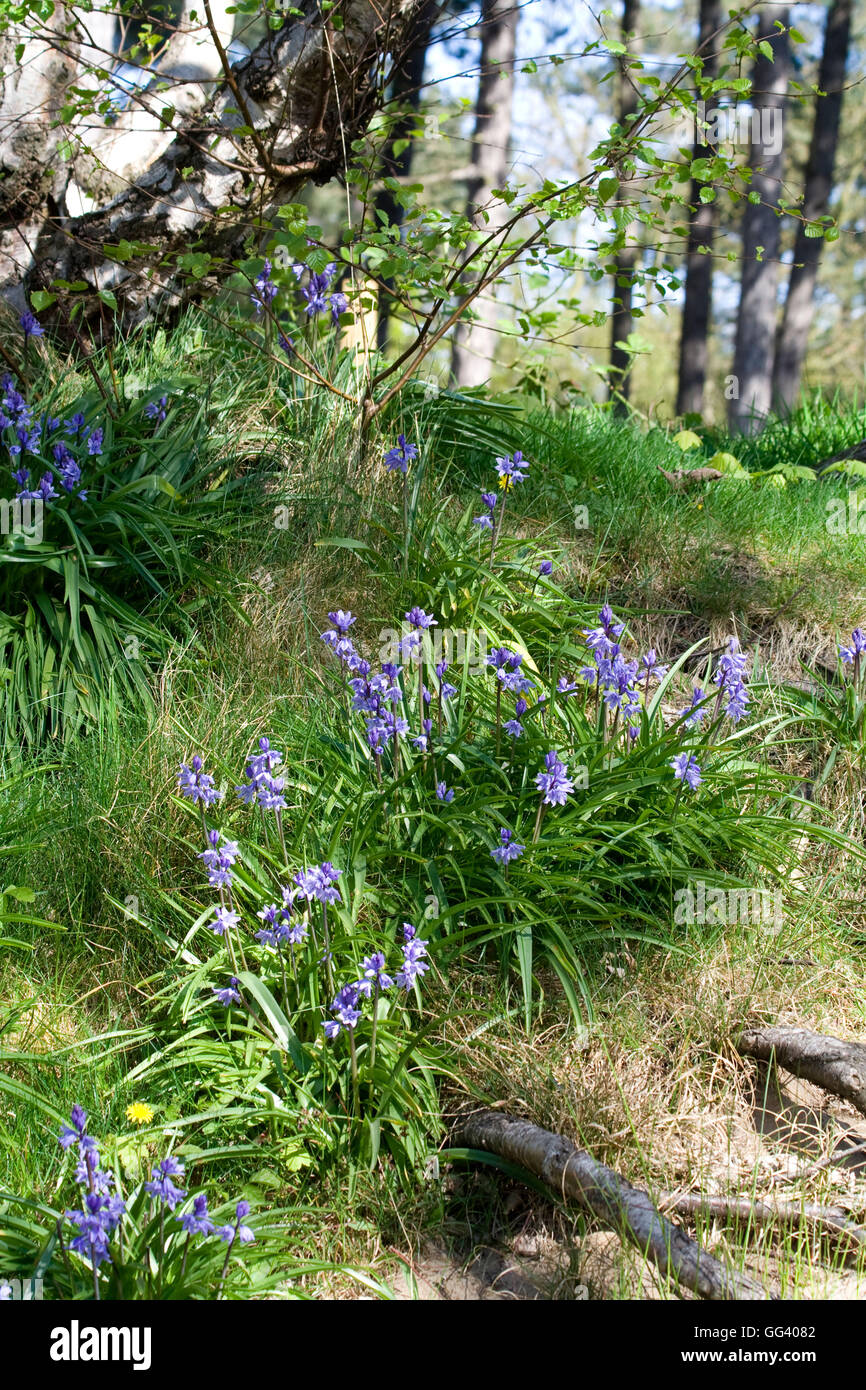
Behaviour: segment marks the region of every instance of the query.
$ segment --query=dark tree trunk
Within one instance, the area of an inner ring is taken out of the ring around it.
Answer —
[[[797,397],[814,309],[814,292],[824,239],[806,236],[806,224],[826,214],[833,181],[851,26],[852,0],[833,0],[827,15],[823,53],[818,82],[821,95],[816,96],[814,124],[807,166],[803,207],[804,222],[798,223],[793,262],[775,356],[773,394],[776,409],[791,408]]]
[[[427,52],[434,23],[440,11],[438,0],[426,0],[419,11],[406,40],[408,47],[407,55],[395,73],[392,94],[393,101],[404,108],[405,114],[396,122],[383,151],[380,170],[382,178],[405,178],[410,173],[415,142],[410,138],[419,106]],[[393,228],[400,228],[403,218],[403,208],[392,189],[384,186],[377,194],[374,205],[376,226],[381,227],[385,223]],[[386,350],[389,335],[390,311],[389,281],[380,288],[377,321],[377,345],[380,351]],[[399,152],[395,151],[402,141],[404,146]]]
[[[690,203],[692,212],[687,245],[685,291],[681,328],[676,411],[678,415],[703,413],[708,354],[708,339],[712,302],[712,257],[715,211],[714,204],[701,202],[701,192],[705,185],[694,179],[691,184]],[[704,61],[703,76],[710,78],[717,76],[719,56],[717,35],[722,23],[721,0],[700,0],[699,49]],[[697,130],[693,158],[703,160],[714,153]]]
[[[754,171],[749,192],[759,194],[760,202],[746,204],[742,233],[742,274],[733,369],[733,394],[728,405],[730,428],[747,432],[760,431],[771,408],[780,236],[779,205],[783,167],[785,101],[789,76],[789,42],[787,33],[775,29],[776,19],[788,29],[788,11],[772,8],[759,16],[758,33],[773,49],[773,62],[761,54],[756,61],[753,74],[752,139],[749,162]]]
[[[482,0],[480,73],[471,156],[473,169],[467,192],[467,215],[481,228],[492,229],[503,214],[502,206],[487,207],[493,200],[493,190],[504,186],[508,175],[514,83],[514,63],[519,6],[518,0]],[[452,377],[459,387],[480,386],[487,381],[499,348],[499,340],[495,325],[495,308],[479,299],[475,304],[476,319],[471,323],[464,320],[456,322],[452,339]]]
[[[624,413],[630,390],[630,355],[626,349],[617,345],[627,339],[633,328],[633,277],[637,256],[637,247],[625,245],[616,254],[612,303],[609,394],[609,399],[616,400],[616,413]],[[627,132],[629,119],[637,108],[638,94],[628,77],[627,63],[621,59],[619,63],[619,92],[618,123]],[[637,26],[641,0],[624,0],[621,27],[621,41],[627,45]],[[623,235],[628,236],[627,228]]]

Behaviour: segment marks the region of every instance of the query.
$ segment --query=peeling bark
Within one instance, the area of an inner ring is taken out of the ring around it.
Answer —
[[[573,1199],[635,1246],[665,1274],[684,1287],[709,1300],[759,1300],[771,1297],[763,1285],[748,1275],[729,1269],[700,1247],[689,1235],[660,1215],[649,1196],[561,1136],[514,1117],[486,1109],[468,1116],[461,1124],[454,1143],[494,1153],[536,1175],[559,1196]]]
[[[106,207],[72,219],[51,208],[36,246],[17,261],[10,220],[0,212],[0,232],[6,231],[6,259],[0,266],[0,293],[10,299],[21,286],[47,288],[53,280],[85,281],[93,292],[80,322],[86,328],[102,321],[96,291],[111,290],[118,301],[121,325],[128,327],[213,286],[243,250],[261,215],[275,202],[289,198],[308,179],[324,183],[344,167],[344,153],[363,130],[380,102],[384,63],[401,51],[402,35],[420,0],[393,0],[385,7],[372,0],[342,0],[339,11],[343,27],[336,29],[311,0],[306,0],[303,16],[270,33],[249,57],[232,69],[234,90],[223,84],[207,109],[185,121],[160,158]],[[213,259],[213,275],[197,283],[177,268],[176,254],[194,249],[208,252]],[[104,251],[123,241],[151,248],[118,260]],[[247,125],[247,114],[254,136],[237,131]]]
[[[866,1046],[801,1029],[784,1027],[765,1027],[745,1030],[737,1043],[737,1050],[742,1055],[766,1062],[773,1061],[793,1074],[845,1099],[866,1116]]]

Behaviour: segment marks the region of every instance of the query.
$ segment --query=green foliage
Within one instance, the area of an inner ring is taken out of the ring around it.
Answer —
[[[0,543],[0,709],[6,746],[63,739],[100,720],[105,704],[118,700],[145,703],[150,699],[150,665],[166,658],[175,633],[189,641],[192,631],[183,603],[184,589],[214,587],[223,577],[206,559],[204,550],[220,536],[237,532],[242,502],[242,479],[232,476],[231,464],[208,449],[208,402],[173,400],[167,421],[156,426],[143,413],[145,398],[112,407],[93,392],[66,400],[46,391],[31,409],[70,418],[80,412],[88,423],[76,432],[44,425],[38,444],[18,456],[18,464],[29,469],[31,491],[41,475],[50,479],[57,496],[42,505],[38,498],[17,520],[14,511]],[[72,492],[64,489],[54,445],[71,446],[83,476]],[[99,428],[105,433],[100,454],[89,454],[86,447]],[[154,397],[175,391],[170,380],[155,388]]]

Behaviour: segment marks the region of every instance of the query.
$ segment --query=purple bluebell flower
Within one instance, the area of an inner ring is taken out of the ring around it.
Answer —
[[[240,918],[237,912],[221,905],[214,908],[214,919],[208,924],[215,935],[222,936],[239,925]]]
[[[383,952],[377,952],[363,959],[362,966],[362,978],[356,982],[355,987],[359,995],[370,999],[374,987],[381,993],[393,987],[394,981],[385,971],[386,960]]]
[[[391,447],[384,456],[384,462],[389,471],[393,472],[398,471],[404,474],[408,473],[408,464],[418,456],[418,449],[415,444],[407,443],[405,435],[399,433],[397,445]]]
[[[404,943],[402,947],[403,960],[402,967],[395,977],[395,983],[401,988],[407,990],[430,969],[426,959],[428,942],[419,938],[413,924],[404,923],[403,928]]]
[[[336,291],[330,297],[330,309],[332,322],[335,327],[339,325],[340,316],[348,310],[348,300],[345,294],[340,291]]]
[[[516,739],[522,736],[524,732],[524,727],[517,718],[506,721],[502,726],[505,732],[511,737]]]
[[[236,1238],[242,1244],[254,1243],[255,1235],[251,1228],[243,1223],[250,1210],[249,1204],[245,1201],[238,1201],[236,1209],[236,1220],[234,1225],[227,1224],[216,1229],[217,1237],[231,1247]]]
[[[316,900],[324,904],[336,903],[341,900],[340,891],[336,884],[342,871],[335,868],[329,860],[306,871],[298,870],[295,876],[295,882],[300,890],[300,894],[309,902]]]
[[[194,1197],[192,1211],[178,1216],[175,1218],[188,1236],[197,1235],[208,1236],[212,1234],[215,1228],[208,1212],[206,1194],[200,1193]]]
[[[203,761],[200,755],[194,755],[190,765],[181,764],[178,784],[181,794],[194,802],[199,802],[206,807],[212,805],[223,796],[222,792],[215,788],[213,777],[203,772]]]
[[[241,997],[238,988],[239,982],[236,977],[231,977],[230,981],[228,986],[220,987],[212,987],[212,991],[221,1005],[227,1007],[234,1003],[241,1004]]]
[[[272,279],[272,266],[269,259],[265,259],[263,268],[255,280],[255,288],[250,297],[257,315],[261,314],[262,310],[269,307],[278,292],[278,288]]]
[[[186,1195],[185,1191],[175,1186],[173,1181],[175,1177],[183,1178],[185,1171],[184,1164],[172,1156],[168,1156],[157,1164],[152,1170],[152,1179],[144,1184],[144,1190],[153,1198],[162,1202],[172,1211]]]
[[[549,560],[542,560],[538,567],[538,573],[540,577],[549,577],[553,571],[553,563]]]
[[[19,322],[24,333],[25,348],[30,337],[40,337],[44,335],[44,330],[30,309],[27,309],[20,315]]]
[[[431,627],[438,624],[437,620],[418,606],[415,606],[404,614],[406,621],[417,631],[427,630]]]
[[[505,456],[496,459],[496,466],[502,485],[507,489],[525,478],[529,465],[523,456],[521,451],[515,451],[514,456]]]
[[[701,703],[706,699],[705,693],[701,687],[694,686],[691,704],[687,710],[680,711],[679,718],[685,715],[689,716],[684,720],[684,728],[692,728],[700,724],[706,712]]]
[[[326,1038],[330,1040],[336,1037],[343,1029],[350,1030],[354,1029],[361,1017],[361,1012],[357,1007],[360,995],[356,984],[347,984],[341,988],[334,1000],[331,1009],[333,1019],[326,1021],[323,1026]]]
[[[866,636],[861,628],[854,628],[851,637],[851,645],[839,646],[839,657],[844,665],[856,663],[858,659],[866,650]]]
[[[538,774],[535,779],[536,786],[542,793],[543,805],[564,805],[568,796],[574,789],[573,782],[567,777],[567,765],[560,761],[555,750],[550,750],[545,756],[546,771]]]
[[[687,752],[683,752],[675,757],[670,764],[676,779],[688,785],[691,790],[696,790],[703,780],[700,767],[693,755]]]
[[[639,678],[642,683],[651,680],[660,681],[667,674],[669,667],[657,664],[656,653],[655,649],[649,649],[641,659],[639,665]]]
[[[164,421],[167,416],[167,405],[168,399],[165,394],[156,401],[150,401],[144,408],[144,413],[146,417],[159,423]]]
[[[525,849],[524,845],[516,842],[513,831],[507,827],[503,827],[500,831],[500,844],[491,851],[491,855],[501,866],[505,866],[522,855]]]
[[[435,792],[437,800],[448,803],[454,800],[454,789],[449,789],[444,781],[441,781],[436,784]]]
[[[725,714],[736,724],[748,707],[748,694],[744,678],[744,670],[748,656],[740,650],[736,637],[730,637],[727,652],[720,656],[713,681],[719,688],[719,702],[726,697]]]

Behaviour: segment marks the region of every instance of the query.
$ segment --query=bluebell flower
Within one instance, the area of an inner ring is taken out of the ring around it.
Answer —
[[[501,485],[507,489],[525,478],[529,465],[520,451],[515,451],[514,455],[501,457],[496,459],[496,465]]]
[[[395,982],[399,987],[407,990],[430,969],[426,959],[428,942],[418,938],[416,930],[411,923],[404,923],[403,928],[404,943],[402,947],[403,961],[401,970],[395,975]]]
[[[215,1228],[208,1212],[206,1194],[200,1193],[193,1198],[193,1208],[190,1212],[180,1215],[175,1218],[181,1225],[187,1235],[202,1235],[206,1237],[212,1234]]]
[[[543,804],[554,805],[564,805],[568,796],[574,789],[573,782],[567,777],[567,765],[560,761],[555,750],[551,750],[545,756],[546,771],[538,774],[535,779],[536,786],[542,793]]]
[[[331,1012],[334,1016],[332,1020],[326,1021],[323,1026],[326,1038],[330,1040],[334,1038],[343,1030],[354,1030],[362,1015],[357,1007],[359,1000],[359,992],[357,984],[347,984],[341,988],[331,1006]]]
[[[39,337],[43,336],[44,330],[30,309],[26,309],[20,316],[19,321],[24,333],[25,347],[29,337]]]
[[[448,788],[444,780],[436,783],[435,795],[438,800],[444,802],[451,802],[454,798],[454,790]]]
[[[185,1171],[185,1165],[172,1156],[168,1156],[157,1164],[152,1170],[151,1180],[144,1184],[144,1189],[151,1197],[162,1202],[172,1211],[186,1195],[185,1191],[175,1186],[173,1179],[177,1177],[183,1178]]]
[[[146,417],[159,423],[164,421],[167,416],[167,396],[163,395],[158,401],[152,401],[145,405],[144,409],[144,413]]]
[[[240,918],[237,912],[223,906],[217,906],[214,910],[214,920],[208,924],[215,935],[222,936],[239,925]]]
[[[206,807],[212,805],[223,796],[222,792],[215,788],[213,777],[203,772],[203,759],[198,755],[194,755],[190,765],[181,764],[178,786],[181,794],[194,802],[199,802]]]
[[[687,752],[683,752],[673,759],[670,765],[673,770],[675,778],[688,785],[691,790],[696,790],[703,780],[700,767],[693,755]]]
[[[377,952],[363,959],[362,966],[362,978],[354,985],[359,995],[370,999],[374,987],[381,993],[393,987],[394,981],[385,971],[386,960],[383,952]]]
[[[324,904],[336,903],[341,900],[339,888],[335,885],[342,871],[335,868],[329,860],[306,871],[296,871],[295,882],[300,890],[300,894],[309,902],[315,900]]]
[[[236,1208],[236,1221],[234,1225],[225,1225],[217,1229],[216,1233],[218,1237],[230,1246],[234,1243],[235,1239],[239,1240],[242,1244],[254,1243],[255,1235],[251,1228],[243,1223],[250,1210],[249,1204],[245,1201],[239,1201]]]
[[[866,636],[861,628],[855,628],[851,636],[851,644],[839,647],[839,657],[844,665],[853,664],[866,652]]]
[[[241,997],[238,988],[239,983],[236,977],[232,977],[228,986],[220,987],[212,987],[212,991],[221,1005],[227,1007],[234,1003],[241,1004]]]
[[[516,842],[513,832],[507,827],[503,827],[500,831],[500,844],[491,851],[491,855],[501,866],[505,866],[522,855],[525,849],[524,845]]]

